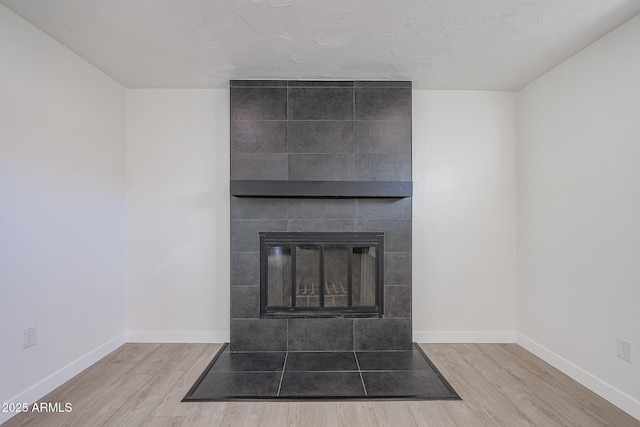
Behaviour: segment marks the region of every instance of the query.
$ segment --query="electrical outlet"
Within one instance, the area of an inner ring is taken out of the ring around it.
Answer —
[[[25,329],[23,332],[23,349],[33,346],[37,343],[37,326],[33,326],[33,327]]]
[[[632,360],[632,346],[631,342],[625,340],[617,337],[617,356],[622,359],[631,362]]]

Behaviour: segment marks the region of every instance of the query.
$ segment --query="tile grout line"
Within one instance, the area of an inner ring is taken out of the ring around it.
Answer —
[[[353,90],[352,100],[353,106],[352,104],[353,111],[352,115],[354,123],[356,119],[356,91],[355,84],[352,90]],[[355,139],[355,128],[354,130],[354,141]]]
[[[288,356],[288,350],[286,354],[285,353],[285,358],[283,366],[282,372],[276,397],[279,397],[280,395],[281,388],[285,371],[286,367],[287,360]]]
[[[285,101],[286,110],[285,113],[285,128],[286,126],[285,133],[286,146],[287,174],[287,182],[290,178],[289,163],[290,158],[289,135],[289,123],[290,119],[289,114],[289,85],[287,81]],[[289,218],[287,218],[287,230],[289,230]]]
[[[286,348],[285,359],[283,365],[282,372],[276,397],[279,397],[280,395],[281,388],[285,371],[288,357],[289,349],[289,320],[291,319],[286,319]]]
[[[358,369],[358,371],[361,381],[365,395],[365,397],[368,397],[367,389],[366,388],[363,378],[361,369],[359,363],[357,355],[354,349],[354,355]]]
[[[352,327],[353,345],[353,350],[355,356],[356,346],[356,322],[354,318],[352,321]]]
[[[352,167],[353,169],[353,173],[357,176],[356,169],[356,138],[357,140],[356,131],[356,86],[354,81],[354,85],[352,91],[353,95],[352,96],[352,101],[353,105],[352,106],[353,116],[352,114],[353,119],[352,124],[353,134],[353,151],[354,155]],[[355,220],[354,222],[354,232],[356,229]],[[355,210],[354,215],[355,217]],[[354,348],[355,350],[355,343]],[[355,341],[355,335],[354,338]]]

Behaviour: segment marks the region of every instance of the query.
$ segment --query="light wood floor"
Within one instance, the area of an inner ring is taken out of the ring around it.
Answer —
[[[112,426],[123,427],[154,426],[343,426],[348,427],[403,426],[581,426],[640,426],[639,422],[569,378],[516,344],[430,344],[421,346],[464,400],[460,401],[320,402],[249,402],[183,403],[179,402],[221,346],[214,344],[126,344],[42,399],[43,402],[71,403],[73,408],[71,413],[20,414],[6,422],[2,427]]]

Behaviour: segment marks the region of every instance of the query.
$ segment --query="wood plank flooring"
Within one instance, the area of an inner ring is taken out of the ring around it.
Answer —
[[[5,427],[116,426],[136,427],[203,426],[343,426],[347,427],[420,426],[541,426],[545,427],[640,426],[640,422],[612,405],[516,344],[422,344],[422,348],[464,400],[458,401],[269,402],[179,402],[219,349],[219,344],[126,344],[44,397],[41,402],[72,403],[73,411],[68,413],[25,413],[17,415],[1,426]]]

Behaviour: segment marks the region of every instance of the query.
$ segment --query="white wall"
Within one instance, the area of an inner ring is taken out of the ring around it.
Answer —
[[[128,90],[127,95],[127,285],[126,327],[129,341],[176,341],[228,341],[229,319],[229,90],[162,90]]]
[[[519,164],[517,329],[520,343],[634,415],[640,417],[640,235],[640,15],[622,26],[521,90],[518,95],[519,133],[518,160]],[[622,337],[633,342],[635,354],[633,365],[616,357],[616,337]]]
[[[516,135],[515,94],[510,92],[456,91],[413,91],[413,174],[414,188],[413,211],[413,320],[414,340],[426,342],[513,342],[515,338],[516,168]]]
[[[5,8],[0,5],[0,266],[0,402],[23,401],[38,398],[124,341],[124,194],[125,92],[124,88]],[[38,329],[36,346],[22,350],[22,329],[36,325]],[[9,415],[1,413],[0,423]]]
[[[228,90],[129,90],[127,114],[127,326],[129,340],[138,341],[228,340],[229,320],[229,193],[229,143]],[[413,234],[414,256],[414,338],[423,341],[513,341],[515,337],[515,123],[515,93],[456,91],[414,91],[413,175],[415,192]]]

